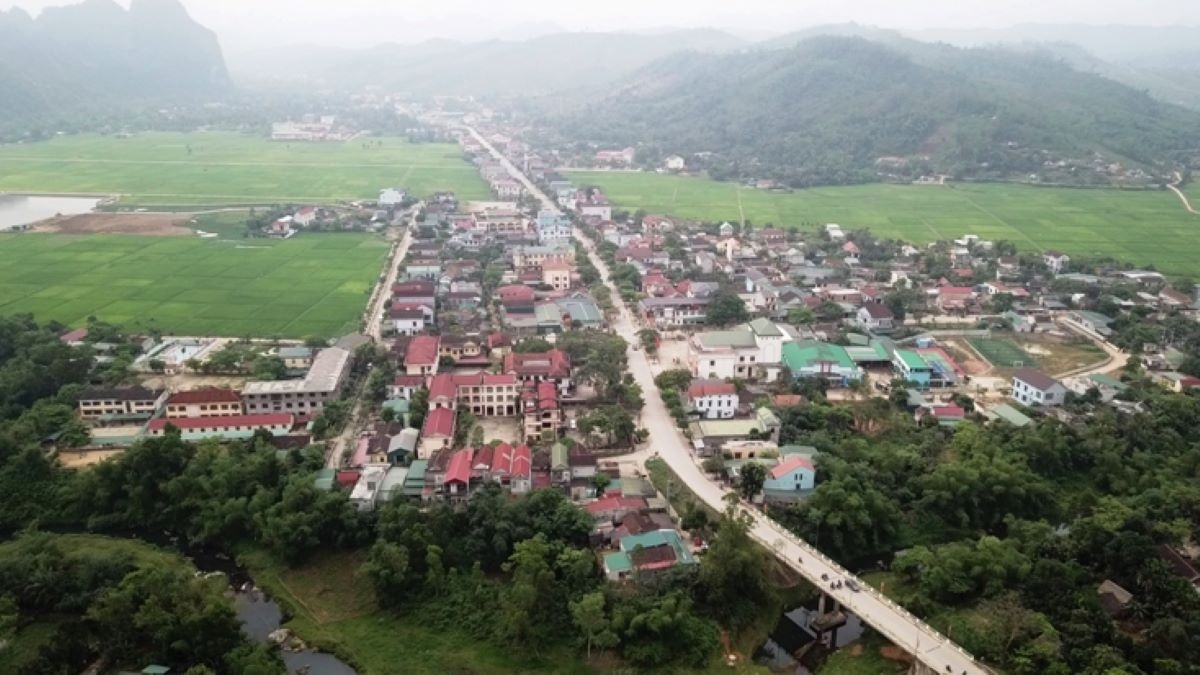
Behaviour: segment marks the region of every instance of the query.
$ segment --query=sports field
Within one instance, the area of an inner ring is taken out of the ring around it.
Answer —
[[[974,349],[995,366],[1003,368],[1038,367],[1038,362],[1034,357],[1026,352],[1019,346],[1008,339],[986,338],[969,338],[968,341]]]
[[[118,235],[0,234],[0,314],[32,313],[38,318],[79,326],[91,315],[133,331],[157,329],[169,334],[196,335],[280,337],[335,336],[356,330],[370,291],[379,274],[389,245],[379,237],[352,234],[307,234],[288,240],[219,240],[190,237],[151,237]]]
[[[454,191],[461,199],[486,199],[490,194],[475,167],[464,161],[457,144],[411,144],[400,138],[364,138],[341,143],[276,143],[261,137],[221,132],[145,133],[126,138],[93,135],[65,136],[39,143],[0,145],[0,192],[124,194],[123,204],[148,207],[250,203],[311,202],[376,198],[383,187],[402,187],[421,197],[440,190]]]
[[[1184,275],[1200,274],[1200,216],[1187,213],[1174,195],[1165,191],[1145,192],[1049,188],[1001,184],[955,184],[940,186],[873,185],[819,188],[786,193],[774,193],[706,179],[634,172],[587,171],[568,174],[577,185],[600,185],[616,206],[711,221],[748,219],[756,225],[774,224],[815,230],[825,223],[839,223],[845,231],[866,227],[880,237],[897,238],[916,243],[953,239],[969,233],[988,239],[1010,241],[1027,250],[1059,249],[1076,255],[1107,256],[1139,265],[1153,264],[1162,272]]]

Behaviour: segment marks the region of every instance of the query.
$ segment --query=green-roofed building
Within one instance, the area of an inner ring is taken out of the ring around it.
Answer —
[[[332,491],[336,475],[336,470],[331,468],[325,468],[318,472],[314,480],[314,486],[319,490],[327,492]]]
[[[892,358],[893,369],[898,377],[914,387],[921,389],[929,388],[932,376],[932,367],[923,356],[915,351],[907,349],[896,349]]]
[[[1002,420],[1016,427],[1024,427],[1032,423],[1031,419],[1013,407],[1007,404],[999,404],[986,411],[989,417],[994,420]]]
[[[829,343],[808,340],[783,344],[782,353],[782,360],[796,379],[811,377],[820,378],[844,387],[863,378],[863,371],[854,361],[843,347]]]
[[[872,339],[861,345],[852,345],[845,348],[847,353],[854,362],[861,366],[876,366],[889,364],[893,357],[883,341]]]
[[[425,477],[427,469],[427,460],[423,459],[416,459],[410,464],[401,491],[404,496],[409,498],[420,499],[423,497],[425,486]]]

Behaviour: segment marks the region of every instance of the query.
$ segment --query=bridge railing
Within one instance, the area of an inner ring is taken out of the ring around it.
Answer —
[[[974,663],[975,657],[951,640],[884,594],[865,582],[861,582],[861,591],[873,597],[895,611],[920,630],[932,636],[939,644],[953,649]],[[808,555],[820,560],[832,568],[838,575],[855,576],[839,564],[797,536],[768,517],[750,509],[744,510],[757,520],[762,519],[774,529],[779,532]],[[772,546],[771,542],[759,540],[768,548]],[[919,659],[919,654],[913,654]]]

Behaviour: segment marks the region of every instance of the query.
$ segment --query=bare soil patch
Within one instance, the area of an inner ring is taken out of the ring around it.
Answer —
[[[195,236],[195,231],[185,226],[192,216],[186,213],[92,213],[57,217],[40,222],[34,227],[34,231],[41,232],[71,234],[129,234],[147,236]]]

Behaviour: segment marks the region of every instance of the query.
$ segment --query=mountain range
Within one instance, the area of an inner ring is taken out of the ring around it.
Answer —
[[[796,186],[874,180],[879,159],[919,161],[919,171],[997,179],[1038,172],[1046,162],[1064,157],[1090,159],[1095,155],[1160,175],[1200,157],[1200,115],[1110,79],[1078,70],[1051,49],[969,48],[919,42],[885,31],[871,33],[872,38],[800,34],[781,37],[757,49],[727,54],[680,54],[654,63],[607,87],[605,93],[566,113],[548,114],[549,123],[567,138],[584,138],[603,144],[623,145],[638,142],[672,153],[714,153],[713,171],[733,177],[774,177]]]
[[[132,0],[127,11],[112,0],[87,0],[77,5],[47,8],[35,19],[19,7],[0,14],[0,115],[11,124],[16,120],[45,119],[123,105],[137,105],[169,100],[200,99],[227,91],[232,86],[215,33],[193,21],[179,0]]]

